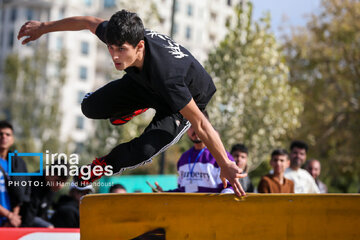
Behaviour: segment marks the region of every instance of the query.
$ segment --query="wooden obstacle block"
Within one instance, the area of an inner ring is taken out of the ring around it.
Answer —
[[[179,240],[190,239],[195,240],[230,239],[253,240],[273,239],[282,240],[319,240],[360,239],[360,194],[250,194],[243,198],[238,198],[231,194],[191,194],[167,193],[151,194],[109,194],[87,195],[82,199],[80,207],[80,234],[82,240],[143,239],[160,239]]]

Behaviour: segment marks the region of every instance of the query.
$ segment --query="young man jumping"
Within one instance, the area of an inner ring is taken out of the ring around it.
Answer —
[[[234,162],[230,161],[220,138],[202,112],[216,91],[213,81],[198,61],[184,48],[165,35],[144,28],[142,21],[137,14],[123,10],[114,14],[109,21],[94,17],[86,16],[66,18],[58,21],[44,22],[30,21],[24,24],[19,31],[18,38],[27,37],[21,42],[24,44],[37,39],[44,34],[57,31],[74,31],[88,29],[107,45],[110,54],[117,70],[125,70],[126,74],[122,78],[111,82],[92,93],[87,94],[82,103],[82,110],[85,116],[94,119],[109,119],[113,125],[121,125],[150,108],[156,109],[156,113],[150,124],[139,137],[115,147],[108,155],[94,160],[91,167],[112,165],[114,173],[120,173],[127,169],[136,167],[151,161],[153,157],[164,151],[170,146],[178,141],[191,125],[197,134],[203,141],[221,168],[221,178],[225,188],[228,179],[238,197],[245,194],[238,179],[247,176],[241,172]],[[88,183],[102,177],[93,175]]]

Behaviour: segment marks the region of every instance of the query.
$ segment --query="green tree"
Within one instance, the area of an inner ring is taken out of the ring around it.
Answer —
[[[211,121],[219,132],[227,150],[235,143],[242,142],[248,146],[250,153],[249,165],[250,169],[256,168],[262,161],[267,160],[272,149],[282,145],[281,139],[299,126],[298,116],[302,111],[302,101],[296,89],[290,86],[288,76],[288,68],[274,36],[270,30],[270,16],[268,15],[256,22],[251,20],[252,12],[252,4],[248,3],[243,10],[239,5],[235,10],[236,19],[228,27],[228,33],[225,38],[220,44],[209,56],[206,66],[207,71],[211,74],[216,85],[217,89],[209,107]]]
[[[59,140],[59,127],[61,120],[61,114],[59,100],[61,97],[61,89],[65,81],[65,74],[62,70],[66,63],[66,59],[62,53],[58,56],[57,60],[51,59],[45,47],[40,46],[34,50],[34,55],[26,57],[21,57],[17,54],[9,55],[5,62],[3,83],[4,91],[4,96],[1,105],[1,113],[14,125],[16,137],[16,148],[22,152],[45,152],[46,149],[59,149],[60,145]],[[46,67],[51,65],[58,69],[52,75],[45,71]],[[35,159],[29,158],[29,170],[36,170]]]
[[[356,0],[327,0],[322,2],[321,12],[312,15],[306,27],[295,29],[292,34],[286,37],[285,50],[290,69],[292,85],[300,89],[304,96],[304,113],[301,117],[301,128],[292,137],[304,139],[311,144],[311,156],[319,159],[322,163],[322,175],[326,183],[330,184],[330,191],[351,192],[358,191],[360,171],[360,152],[358,136],[360,135],[360,112],[359,108],[360,86],[360,2]]]

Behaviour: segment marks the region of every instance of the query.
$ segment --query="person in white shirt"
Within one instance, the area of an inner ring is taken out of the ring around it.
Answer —
[[[290,166],[285,172],[285,177],[293,181],[295,185],[294,190],[295,193],[321,193],[313,178],[307,171],[300,167],[305,163],[307,155],[308,148],[307,144],[301,141],[292,141],[290,148]]]
[[[320,193],[327,193],[328,191],[326,184],[322,182],[319,178],[321,171],[321,162],[316,159],[311,159],[306,165],[306,169],[314,179],[318,187],[319,187]]]

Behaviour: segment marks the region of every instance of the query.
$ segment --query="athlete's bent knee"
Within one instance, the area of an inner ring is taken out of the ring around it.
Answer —
[[[84,115],[89,118],[93,118],[93,111],[91,109],[91,104],[88,103],[90,102],[86,100],[88,99],[84,99],[81,104],[81,109]]]

